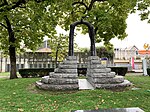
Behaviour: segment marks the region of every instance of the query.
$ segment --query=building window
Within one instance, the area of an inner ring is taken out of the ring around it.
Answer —
[[[37,64],[34,64],[34,68],[37,68]]]
[[[39,68],[42,68],[42,64],[39,64]]]
[[[21,68],[24,68],[24,64],[21,64]]]
[[[28,65],[31,67],[29,68],[33,68],[33,65],[32,64]]]
[[[43,64],[43,68],[46,68],[46,64]]]

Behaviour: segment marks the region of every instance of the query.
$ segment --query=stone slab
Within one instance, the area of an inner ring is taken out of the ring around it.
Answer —
[[[87,68],[87,73],[89,71],[91,73],[107,73],[111,72],[111,69],[110,68],[98,69],[93,68],[93,69],[88,70]]]
[[[71,74],[67,73],[57,73],[51,72],[50,74],[49,72],[49,77],[52,78],[78,78],[78,74],[72,73]]]
[[[79,87],[80,91],[81,90],[87,89],[94,90],[94,87],[86,80],[88,79],[78,79]]]
[[[48,84],[61,84],[59,85],[64,84],[78,84],[78,79],[74,79],[60,78],[49,78],[48,80]]]
[[[90,56],[89,55],[88,60],[99,60],[101,59],[97,56]]]
[[[110,89],[117,88],[115,89],[119,88],[122,88],[127,87],[132,85],[132,83],[127,80],[124,80],[124,82],[116,84],[93,84],[95,88],[100,89],[101,88]],[[90,83],[92,83],[91,81]]]
[[[79,85],[77,84],[71,84],[57,85],[49,84],[45,84],[40,81],[36,81],[36,85],[35,83],[36,87],[38,87],[40,89],[49,90],[53,90],[51,91],[58,90],[78,90],[79,89]]]
[[[89,79],[91,83],[92,82],[95,84],[116,84],[124,82],[124,77],[122,76],[116,76],[112,78],[106,77],[96,78],[88,77],[88,81]]]
[[[77,60],[77,56],[68,56],[67,55],[66,60]]]
[[[53,71],[56,73],[77,73],[77,69],[72,69],[70,68],[71,69],[64,68],[66,69],[57,68]]]
[[[91,75],[90,71],[88,74],[87,72],[87,76],[95,78],[101,78],[106,77],[107,78],[111,78],[115,77],[115,72],[105,73],[92,73]]]
[[[106,109],[92,110],[73,110],[70,112],[145,112],[143,110],[138,107],[133,107],[129,108],[118,108],[110,109]]]
[[[73,65],[69,64],[70,65],[66,64],[59,64],[59,67],[58,68],[71,69],[77,69],[77,64],[71,64]]]
[[[99,64],[90,64],[92,65],[88,64],[88,66],[87,64],[88,68],[101,68],[99,69],[103,68],[106,68],[106,66],[98,63]]]
[[[60,63],[62,64],[77,64],[78,61],[76,60],[64,60],[64,61]]]

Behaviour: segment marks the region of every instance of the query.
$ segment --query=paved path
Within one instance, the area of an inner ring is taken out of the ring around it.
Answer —
[[[79,84],[79,88],[80,90],[83,89],[89,89],[94,90],[94,87],[85,79],[78,79]]]

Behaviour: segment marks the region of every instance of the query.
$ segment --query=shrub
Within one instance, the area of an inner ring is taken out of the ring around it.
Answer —
[[[150,68],[147,68],[147,73],[150,77]]]
[[[83,75],[86,76],[87,70],[87,68],[77,68],[78,74],[79,77],[81,73]]]
[[[32,77],[42,77],[50,74],[48,73],[50,72],[54,72],[54,68],[26,68],[28,69],[24,68],[26,69],[19,69],[19,73],[23,78]]]
[[[112,69],[110,70],[116,73],[116,75],[126,76],[125,75],[127,72],[128,68],[126,67],[108,67]]]

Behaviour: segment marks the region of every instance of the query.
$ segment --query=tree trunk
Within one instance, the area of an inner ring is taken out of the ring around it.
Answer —
[[[58,43],[56,51],[56,55],[55,59],[56,69],[58,66],[57,62],[58,60],[58,55],[60,43],[59,45]]]
[[[9,49],[10,63],[11,68],[10,71],[10,79],[14,79],[19,77],[17,77],[16,68],[16,53],[15,40],[16,40],[14,34],[11,24],[7,16],[5,16],[5,20],[7,25],[7,29],[9,36],[9,45],[10,43]]]

